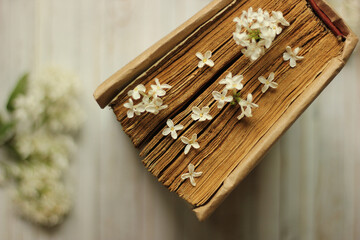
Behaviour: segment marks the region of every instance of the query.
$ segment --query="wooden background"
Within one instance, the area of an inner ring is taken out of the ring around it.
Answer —
[[[129,61],[206,5],[211,0],[0,0],[0,105],[4,105],[8,93],[22,73],[35,70],[48,65],[58,65],[77,72],[83,84],[83,106],[88,116],[80,141],[78,151],[74,157],[68,180],[75,193],[75,209],[64,224],[54,229],[46,230],[33,225],[16,216],[6,189],[0,189],[0,240],[38,240],[54,239],[63,240],[112,240],[121,239],[128,240],[147,239],[151,240],[190,239],[360,239],[360,69],[360,53],[356,52],[342,71],[303,115],[275,145],[263,161],[238,187],[207,221],[199,223],[186,204],[164,188],[145,170],[136,151],[109,109],[101,111],[91,96],[97,85]],[[354,31],[360,34],[360,10],[348,4],[359,4],[359,0],[332,0],[333,5],[353,24]]]

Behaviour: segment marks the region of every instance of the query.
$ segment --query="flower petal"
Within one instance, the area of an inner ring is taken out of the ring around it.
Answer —
[[[263,84],[265,84],[266,80],[265,77],[261,76],[257,79]]]
[[[208,59],[212,57],[212,52],[210,50],[205,53],[205,58]]]
[[[199,143],[197,142],[196,142],[192,144],[192,147],[196,149],[199,149],[200,147]]]
[[[197,186],[196,185],[195,179],[192,177],[190,177],[190,182],[193,187]]]
[[[294,52],[295,56],[296,55],[299,53],[300,49],[299,47],[296,47],[293,52]]]
[[[169,127],[169,128],[174,127],[174,124],[172,120],[170,119],[168,119],[166,123]]]
[[[202,61],[199,61],[198,66],[198,68],[203,68],[205,65],[206,64]]]
[[[168,89],[172,88],[172,86],[168,84],[163,84],[162,83],[161,88],[165,88]]]
[[[176,131],[171,131],[171,136],[173,139],[177,139],[177,135]]]
[[[191,118],[195,121],[199,120],[200,118],[200,116],[196,114],[193,113],[191,116]]]
[[[194,142],[197,140],[197,135],[195,132],[192,136],[191,141]]]
[[[225,102],[223,101],[219,101],[217,105],[218,108],[223,108],[225,104]]]
[[[215,100],[219,100],[221,98],[222,94],[221,93],[217,91],[213,91],[212,94]]]
[[[272,88],[277,88],[278,87],[278,83],[274,82],[272,82],[268,85]]]
[[[296,60],[293,58],[291,58],[290,61],[290,67],[294,68],[296,65]]]
[[[189,144],[190,140],[186,137],[185,136],[181,136],[181,138],[180,138],[183,143],[185,144]]]
[[[269,74],[268,80],[270,83],[273,79],[274,81],[275,74],[276,73],[272,72]]]
[[[214,66],[214,62],[210,59],[209,58],[206,62],[206,65],[210,66],[208,67],[213,67]]]
[[[192,112],[198,115],[202,112],[201,111],[199,107],[196,106],[192,108]]]
[[[171,129],[169,128],[165,128],[162,132],[163,135],[165,136],[169,135],[169,134],[171,131]]]
[[[288,61],[291,57],[289,53],[285,52],[284,54],[283,52],[283,57],[284,61]]]
[[[183,174],[181,175],[181,179],[184,180],[190,177],[190,174],[188,173]]]
[[[134,116],[134,111],[131,109],[127,111],[127,117],[129,118],[133,118]]]
[[[270,86],[265,84],[262,88],[262,93],[265,93],[268,89],[269,87]]]
[[[142,84],[140,84],[137,86],[138,92],[146,92],[146,89],[144,85]]]
[[[203,60],[204,58],[204,56],[199,52],[197,52],[196,55],[200,60]]]
[[[192,175],[195,169],[195,167],[191,162],[188,166],[188,168],[190,175]]]
[[[134,91],[132,95],[132,96],[135,100],[140,99],[140,95],[139,92],[135,91]]]
[[[187,145],[184,150],[185,155],[188,154],[189,150],[190,152],[191,145]]]
[[[286,50],[290,55],[292,52],[292,50],[290,46],[286,46]]]
[[[202,108],[202,111],[204,114],[209,113],[210,109],[208,106],[206,106]]]
[[[175,125],[174,128],[176,131],[181,130],[185,127],[184,126],[179,124],[177,125]]]

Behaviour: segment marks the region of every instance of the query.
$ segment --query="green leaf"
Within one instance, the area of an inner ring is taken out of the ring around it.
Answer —
[[[28,81],[28,74],[24,74],[18,81],[15,87],[11,93],[8,100],[7,105],[7,109],[9,112],[13,112],[15,109],[14,103],[16,98],[20,95],[25,94],[27,89]]]

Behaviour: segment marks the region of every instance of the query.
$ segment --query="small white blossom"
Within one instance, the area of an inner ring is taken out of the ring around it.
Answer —
[[[246,100],[244,99],[240,99],[239,104],[241,108],[242,114],[238,116],[238,120],[242,119],[244,116],[248,117],[252,117],[252,108],[256,108],[259,106],[251,101],[253,101],[253,97],[251,93],[249,93]]]
[[[179,124],[178,125],[174,125],[173,121],[170,118],[169,120],[168,118],[167,123],[168,128],[165,128],[162,133],[165,136],[169,135],[171,132],[171,136],[173,139],[177,139],[177,132],[175,131],[181,130],[185,127],[184,126]]]
[[[299,53],[300,49],[299,47],[295,48],[293,52],[290,46],[288,46],[286,47],[286,51],[283,55],[284,62],[290,60],[290,67],[292,67],[292,68],[296,66],[296,61],[301,60],[305,57],[301,56],[296,55]]]
[[[196,185],[195,179],[193,178],[198,177],[200,177],[202,174],[202,172],[195,172],[194,169],[195,171],[195,167],[194,165],[190,163],[188,166],[189,173],[182,174],[181,177],[182,180],[186,180],[188,177],[190,180],[191,185],[195,187]]]
[[[134,114],[139,115],[144,111],[144,107],[143,109],[142,105],[134,105],[133,101],[130,97],[129,102],[124,103],[124,107],[128,108],[129,110],[127,112],[127,117],[129,118],[133,118],[134,116]]]
[[[270,47],[276,35],[276,29],[268,28],[267,28],[262,31],[261,30],[260,37],[261,37],[265,47],[268,48]],[[278,25],[274,25],[275,27]],[[282,29],[281,27],[280,29]]]
[[[193,134],[191,139],[189,139],[186,137],[185,136],[181,136],[181,140],[185,145],[186,143],[186,146],[184,150],[185,155],[186,153],[187,155],[191,148],[192,147],[196,149],[199,149],[200,147],[199,143],[197,141],[197,134],[195,134],[197,133]]]
[[[290,25],[288,21],[283,17],[283,13],[280,11],[272,11],[272,19],[274,19],[276,23],[279,23],[283,25],[284,26],[288,26]]]
[[[278,86],[279,85],[275,82],[273,82],[275,76],[274,72],[271,72],[268,77],[267,80],[265,77],[261,76],[257,79],[263,84],[265,85],[262,88],[262,92],[265,93],[268,89],[269,87],[273,88],[277,88]]]
[[[224,87],[229,90],[235,89],[237,90],[241,90],[243,88],[243,84],[240,82],[243,80],[243,76],[241,75],[237,75],[233,77],[231,71],[226,77],[219,82],[219,84],[223,84],[227,85]]]
[[[220,108],[222,108],[226,102],[231,102],[233,100],[233,96],[226,96],[228,91],[228,89],[224,88],[222,92],[221,93],[217,91],[213,91],[212,94],[215,100],[218,101],[217,107]]]
[[[149,91],[149,95],[156,97],[160,97],[165,95],[166,93],[167,92],[163,89],[169,89],[172,87],[168,84],[160,84],[159,79],[157,78],[155,78],[155,81],[156,85],[151,85],[151,90]]]
[[[193,107],[192,110],[192,116],[191,114],[192,119],[196,121],[199,120],[200,122],[202,121],[211,120],[212,118],[212,116],[208,113],[210,112],[210,108],[206,106],[201,109],[198,107]]]
[[[250,58],[251,61],[253,61],[257,60],[260,56],[264,54],[264,50],[263,46],[265,46],[265,42],[263,41],[259,41],[258,43],[255,39],[251,39],[251,41],[246,47],[241,50],[244,55],[249,58]]]
[[[269,27],[270,23],[270,16],[268,12],[269,11],[264,11],[260,8],[259,7],[256,17],[256,22],[255,22],[251,25],[251,29],[261,29],[259,30]]]
[[[135,100],[140,99],[141,95],[141,93],[145,93],[146,91],[146,89],[144,85],[142,84],[140,84],[137,86],[132,90],[128,91],[128,96],[130,96]]]
[[[247,10],[249,11],[243,11],[243,15],[247,17],[247,19],[251,21],[256,19],[258,15],[258,13],[253,11],[253,8],[251,7]]]
[[[248,28],[249,24],[248,16],[247,18],[244,14],[239,17],[235,17],[233,21],[236,23],[237,23],[237,28],[236,32],[241,32],[242,28],[242,27],[247,28]]]
[[[244,116],[248,117],[252,117],[252,113],[251,108],[245,108],[245,110],[243,106],[239,106],[241,107],[241,114],[236,118],[239,120],[241,120]]]
[[[202,68],[206,65],[210,66],[208,67],[212,67],[214,66],[214,62],[210,59],[212,57],[212,53],[211,51],[207,51],[204,56],[199,52],[196,53],[196,56],[201,60],[198,64],[199,69],[200,68]]]
[[[154,98],[145,108],[145,109],[147,112],[155,114],[155,115],[159,113],[159,111],[167,108],[169,106],[167,105],[163,105],[163,103],[162,99],[158,98]]]
[[[233,38],[237,45],[246,46],[248,46],[250,43],[250,38],[246,32],[243,32],[241,33],[237,31],[233,33]]]

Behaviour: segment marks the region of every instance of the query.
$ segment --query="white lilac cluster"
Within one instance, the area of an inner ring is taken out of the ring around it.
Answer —
[[[69,155],[75,147],[74,136],[78,131],[83,121],[83,114],[79,102],[79,89],[78,80],[73,74],[57,68],[51,67],[43,70],[34,76],[28,83],[26,94],[19,95],[14,102],[15,109],[13,113],[14,119],[16,123],[14,140],[16,149],[23,159],[34,158],[41,159],[65,170],[69,164]]]
[[[128,100],[124,105],[124,107],[128,108],[127,115],[128,118],[132,118],[136,115],[140,115],[145,112],[151,113],[156,115],[162,110],[167,108],[169,106],[163,104],[163,100],[160,98],[166,95],[165,89],[169,89],[172,87],[167,84],[160,84],[159,79],[155,78],[155,85],[150,85],[151,89],[146,94],[146,87],[142,84],[140,84],[133,89],[128,92],[128,96],[133,97]],[[139,100],[141,101],[134,105],[134,100]]]
[[[17,188],[13,190],[13,198],[15,203],[19,206],[18,211],[25,217],[40,225],[52,227],[58,224],[62,221],[64,216],[70,211],[72,203],[70,195],[62,182],[61,183],[62,171],[61,171],[55,167],[41,163],[35,163],[31,165],[24,165],[19,168],[16,177],[18,180]]]
[[[63,175],[69,166],[69,158],[75,147],[75,138],[83,122],[84,116],[79,103],[79,81],[73,74],[57,68],[51,67],[43,70],[26,81],[20,80],[10,97],[8,104],[9,126],[14,126],[11,130],[11,137],[0,145],[16,153],[16,161],[8,161],[4,166],[6,178],[14,183],[14,199],[20,212],[29,219],[44,226],[53,226],[61,222],[70,209],[71,201],[67,190],[62,180]]]
[[[236,30],[233,34],[233,38],[237,45],[243,46],[242,53],[247,57],[254,61],[260,57],[265,54],[265,48],[268,49],[271,45],[277,35],[279,35],[282,31],[282,26],[289,26],[289,24],[283,16],[282,12],[278,11],[274,11],[270,14],[267,10],[263,11],[260,7],[255,13],[251,7],[247,10],[249,11],[244,11],[240,17],[236,17],[233,22],[236,22]]]

